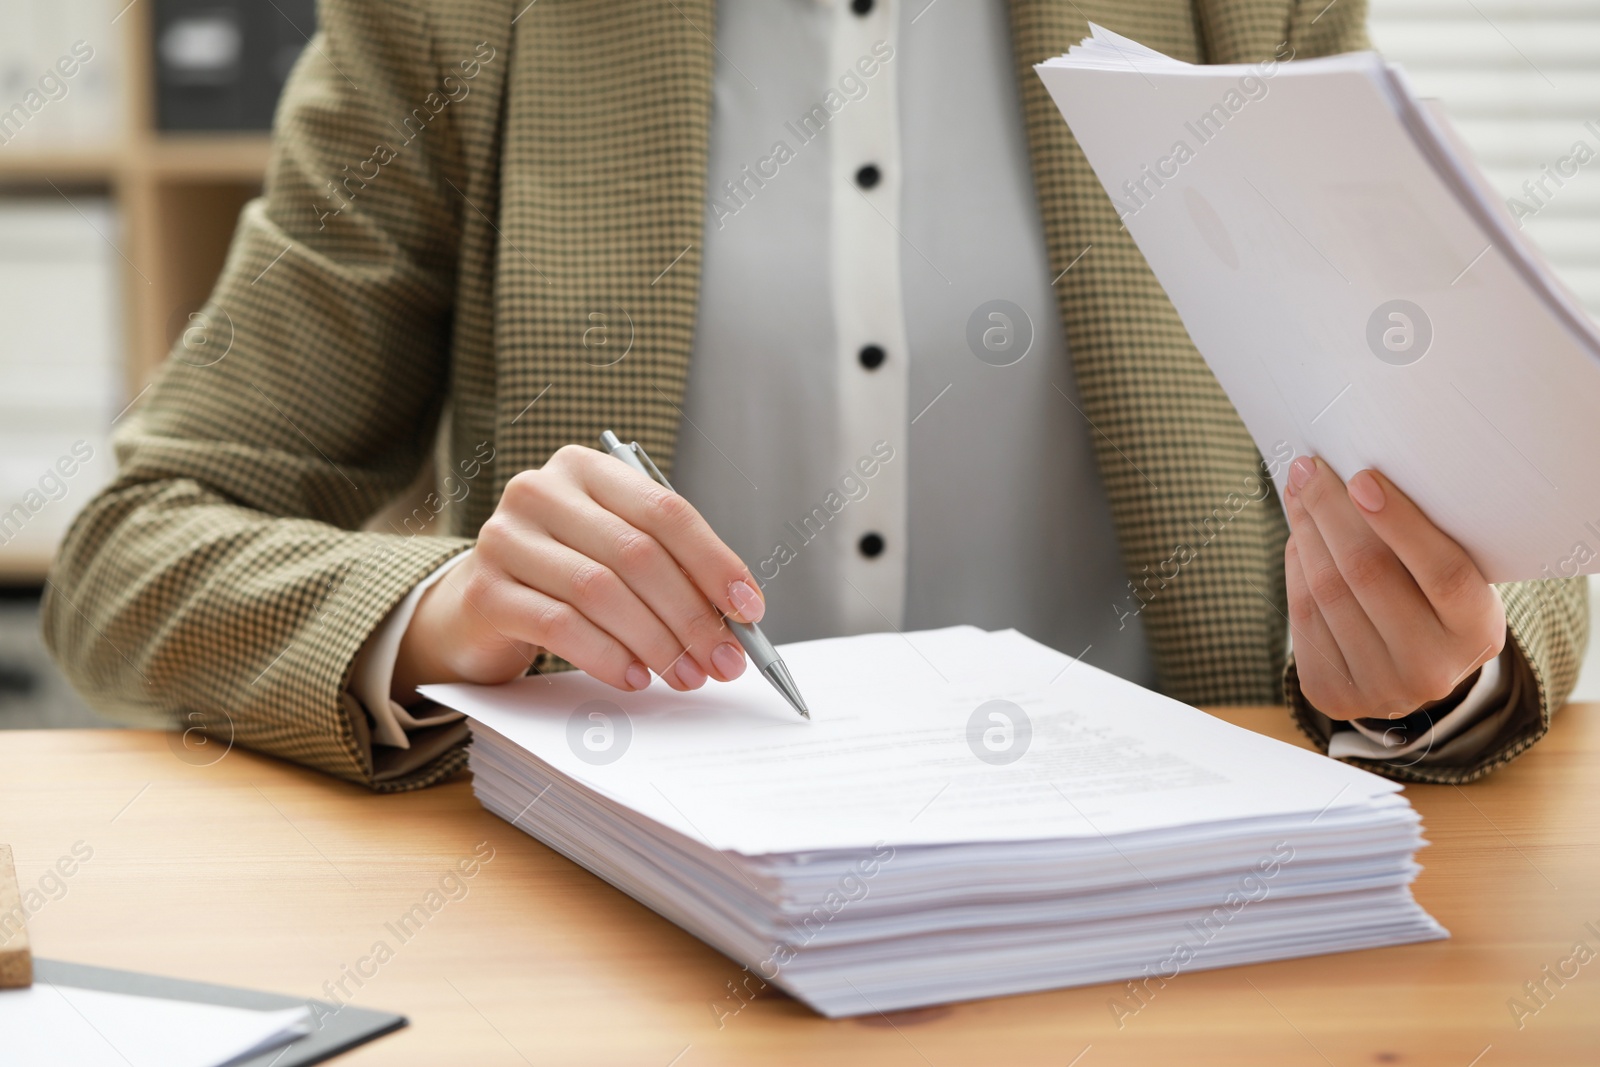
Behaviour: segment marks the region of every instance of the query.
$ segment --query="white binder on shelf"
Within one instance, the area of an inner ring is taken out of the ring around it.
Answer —
[[[72,203],[60,197],[0,199],[0,318],[7,326],[0,334],[0,564],[28,568],[52,554],[76,511],[113,476],[115,465],[109,442],[111,423],[124,403],[119,292],[122,262],[113,245],[118,239],[115,210],[106,199],[74,196]]]

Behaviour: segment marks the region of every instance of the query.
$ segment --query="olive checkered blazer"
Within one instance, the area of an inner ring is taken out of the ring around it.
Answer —
[[[354,656],[386,614],[420,578],[471,541],[510,476],[610,425],[670,465],[690,356],[705,200],[715,32],[713,0],[323,0],[321,30],[294,73],[280,108],[264,196],[247,206],[203,322],[181,340],[148,396],[118,431],[119,477],[77,518],[55,565],[44,604],[47,641],[78,687],[106,713],[141,724],[209,724],[242,744],[386,790],[437,782],[465,765],[459,745],[415,737],[427,759],[400,772],[373,754],[365,715],[344,689]],[[1012,0],[1014,52],[1043,223],[1056,270],[1094,248],[1055,288],[1130,576],[1165,558],[1261,464],[1256,450],[1030,67],[1085,37],[1089,18],[1179,58],[1199,62],[1261,61],[1288,45],[1299,57],[1365,48],[1362,0]],[[1192,703],[1288,702],[1304,730],[1324,742],[1331,723],[1302,702],[1286,652],[1283,517],[1273,497],[1248,506],[1142,613],[1164,691]],[[1572,685],[1586,630],[1585,587],[1580,581],[1507,585],[1519,710],[1473,764],[1392,771],[1419,780],[1466,781],[1511,758],[1539,738]],[[449,537],[362,528],[422,470],[445,414],[449,469],[469,490],[440,509]],[[589,311],[622,306],[636,325],[629,358],[601,368],[579,358]]]

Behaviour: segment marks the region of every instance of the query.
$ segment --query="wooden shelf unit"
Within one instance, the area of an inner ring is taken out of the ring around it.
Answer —
[[[222,266],[240,208],[260,191],[271,139],[267,132],[163,133],[156,129],[150,3],[130,4],[115,21],[121,38],[122,139],[100,147],[0,151],[0,196],[28,193],[73,197],[86,190],[104,191],[117,207],[121,230],[114,240],[123,263],[122,305],[125,394],[130,402],[140,395],[186,324],[188,314],[203,305]],[[25,558],[13,554],[0,556],[0,584],[40,584],[49,568],[49,557]]]
[[[202,305],[221,267],[238,208],[259,191],[271,142],[267,132],[163,133],[156,130],[149,3],[126,7],[116,24],[122,35],[121,87],[124,135],[119,142],[100,147],[0,152],[0,186],[10,191],[31,187],[71,194],[68,187],[105,189],[118,208],[122,229],[117,245],[125,261],[123,293],[127,366],[127,396],[136,396],[165,357],[188,313]],[[211,233],[220,223],[226,232]]]

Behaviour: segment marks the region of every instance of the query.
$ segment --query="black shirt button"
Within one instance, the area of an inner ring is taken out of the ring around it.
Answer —
[[[866,164],[858,169],[855,176],[856,183],[863,189],[870,189],[876,186],[881,178],[881,173],[878,167],[872,164]]]
[[[862,555],[868,558],[875,558],[883,552],[886,546],[883,537],[877,533],[869,532],[861,537],[858,543],[858,548]]]
[[[883,364],[886,358],[886,354],[883,348],[875,344],[869,344],[864,346],[859,350],[858,357],[860,363],[866,370],[874,370]]]
[[[873,0],[852,0],[851,8],[853,12],[859,16],[864,16],[870,13],[873,7]]]

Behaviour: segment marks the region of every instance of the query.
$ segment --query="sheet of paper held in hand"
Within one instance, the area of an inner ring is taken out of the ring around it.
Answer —
[[[900,845],[1090,837],[1302,812],[1308,819],[1339,805],[1365,805],[1399,791],[1392,782],[1222,721],[1016,635],[957,627],[908,635],[889,633],[785,645],[783,653],[813,707],[814,721],[802,721],[757,673],[682,694],[659,683],[627,695],[579,672],[527,677],[503,686],[439,685],[422,687],[423,694],[464,712],[574,780],[693,840],[748,855]]]
[[[1243,418],[1263,456],[1279,471],[1294,453],[1321,455],[1344,478],[1367,466],[1383,471],[1469,552],[1491,582],[1600,573],[1600,336],[1588,315],[1549,270],[1436,110],[1418,102],[1401,73],[1373,53],[1245,65],[1190,66],[1094,26],[1094,37],[1036,69],[1198,347]]]

